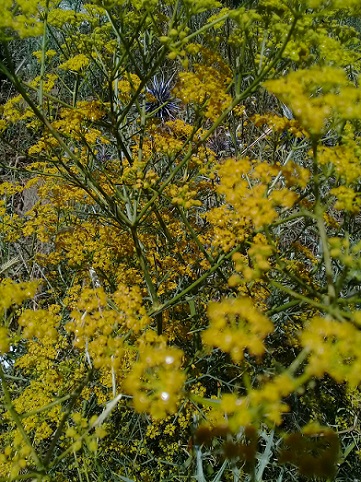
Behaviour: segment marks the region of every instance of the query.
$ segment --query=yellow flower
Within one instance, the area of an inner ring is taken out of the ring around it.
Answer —
[[[206,118],[215,121],[222,113],[226,109],[231,105],[232,97],[226,92],[231,80],[232,74],[229,68],[221,58],[207,49],[199,47],[199,51],[203,53],[204,63],[194,64],[194,72],[181,72],[179,75],[179,82],[174,89],[174,95],[187,104],[192,104],[203,107],[202,112]]]
[[[5,327],[0,327],[0,354],[4,354],[8,352],[10,348],[10,342],[8,329]]]
[[[21,305],[25,300],[30,299],[34,297],[38,288],[40,282],[38,281],[24,282],[16,283],[9,279],[5,279],[0,282],[0,315],[8,308],[13,305]]]
[[[163,337],[155,337],[151,345],[147,343],[142,343],[139,352],[139,361],[133,364],[132,368],[123,385],[125,391],[133,396],[133,401],[135,409],[139,412],[147,412],[155,419],[164,419],[168,414],[176,412],[181,395],[185,376],[181,369],[183,353],[179,348],[167,346]]]
[[[88,66],[90,62],[90,60],[86,55],[82,54],[78,54],[59,65],[59,68],[63,70],[68,70],[76,72],[80,72],[83,68]]]
[[[333,119],[341,119],[345,120],[359,118],[361,114],[361,107],[359,89],[349,85],[344,70],[340,68],[325,66],[321,67],[316,66],[306,70],[297,70],[279,79],[266,81],[263,85],[278,97],[290,108],[301,125],[311,137],[320,138],[325,131],[328,122]]]
[[[210,325],[202,334],[203,342],[208,345],[216,347],[230,354],[234,362],[239,363],[243,359],[245,349],[255,356],[263,355],[265,348],[262,340],[273,330],[273,326],[269,319],[254,307],[253,303],[249,298],[239,297],[226,299],[218,303],[210,303],[208,307],[208,316],[210,320]]]
[[[361,203],[361,198],[360,194],[350,187],[343,186],[339,186],[339,187],[331,189],[330,193],[334,195],[337,199],[334,206],[338,210],[344,210],[354,214],[360,213]]]
[[[356,386],[360,384],[361,380],[361,356],[359,348],[361,341],[361,331],[349,322],[340,322],[330,319],[318,317],[313,318],[308,324],[300,336],[302,345],[310,351],[310,356],[308,365],[306,370],[310,375],[321,377],[326,373],[332,377],[339,383],[346,381],[352,386]]]

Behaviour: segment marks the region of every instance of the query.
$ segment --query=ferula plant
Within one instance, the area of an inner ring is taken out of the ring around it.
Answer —
[[[3,0],[0,21],[0,166],[0,276],[0,481],[251,481],[357,481],[360,473],[361,293],[361,96],[359,82],[361,67],[361,8],[359,0],[88,0]]]

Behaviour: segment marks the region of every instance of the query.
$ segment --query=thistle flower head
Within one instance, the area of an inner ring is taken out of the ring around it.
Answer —
[[[170,78],[166,79],[163,73],[159,76],[155,76],[152,80],[149,87],[146,88],[149,100],[146,104],[146,112],[149,114],[162,119],[163,120],[174,118],[179,109],[177,101],[172,95],[171,91],[171,87],[174,76],[174,73]]]

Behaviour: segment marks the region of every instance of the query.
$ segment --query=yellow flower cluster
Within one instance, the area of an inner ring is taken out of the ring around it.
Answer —
[[[49,381],[49,386],[57,379],[54,368],[54,362],[57,356],[59,345],[51,343],[39,343],[38,340],[33,338],[27,341],[26,348],[26,353],[16,361],[16,366],[20,368],[26,375],[35,374],[37,379],[43,381],[46,385]]]
[[[104,438],[107,434],[106,428],[101,425],[96,425],[94,432],[93,429],[98,417],[94,416],[89,419],[82,416],[78,411],[72,414],[72,424],[66,429],[65,436],[72,440],[72,449],[76,452],[80,450],[84,443],[90,452],[97,452],[99,439]]]
[[[332,258],[340,260],[343,265],[354,270],[361,269],[361,241],[351,245],[350,239],[341,237],[330,237],[328,241],[330,249],[330,255]]]
[[[132,368],[123,385],[126,392],[133,396],[133,401],[135,409],[140,412],[147,412],[155,419],[160,419],[165,418],[168,414],[176,412],[180,398],[182,394],[182,388],[185,380],[185,376],[181,369],[182,360],[183,354],[182,350],[172,346],[168,346],[165,337],[157,337],[154,332],[149,332],[140,340],[139,351],[139,360],[133,364]]]
[[[340,186],[330,190],[330,193],[336,197],[336,201],[334,205],[335,209],[342,211],[346,211],[355,214],[359,213],[361,208],[361,197],[360,193],[356,192],[353,188],[344,186]]]
[[[138,333],[148,325],[150,321],[142,304],[142,297],[138,286],[130,287],[121,284],[115,293],[108,297],[102,288],[83,288],[79,300],[75,302],[71,314],[72,320],[66,324],[66,330],[74,335],[74,346],[88,354],[91,358],[95,368],[105,368],[118,371],[122,363],[124,352],[123,340],[125,336],[131,333]]]
[[[293,392],[297,386],[296,381],[286,373],[283,373],[275,377],[260,388],[256,390],[252,390],[249,395],[249,404],[257,414],[259,421],[266,420],[272,425],[280,425],[282,422],[282,414],[289,412],[289,406],[282,400]]]
[[[21,95],[15,95],[14,97],[10,97],[9,100],[2,105],[0,111],[2,115],[2,119],[0,121],[0,131],[4,130],[9,127],[14,123],[21,121],[25,122],[27,128],[32,129],[37,129],[43,127],[39,119],[37,118],[32,109],[22,97]],[[55,86],[58,76],[53,73],[47,73],[42,76],[36,76],[29,82],[29,86],[33,89],[40,89],[44,92],[50,92]]]
[[[207,345],[217,347],[225,352],[230,354],[234,362],[238,363],[242,361],[246,350],[251,354],[257,357],[261,356],[265,350],[263,341],[266,336],[273,331],[273,325],[268,318],[257,309],[255,307],[251,299],[244,297],[229,298],[217,303],[213,302],[208,305],[208,316],[210,320],[210,325],[202,334],[203,342]]]
[[[193,206],[202,206],[202,202],[196,198],[198,193],[196,190],[189,190],[189,184],[185,184],[180,187],[173,185],[169,188],[168,192],[172,199],[172,203],[181,206],[186,209],[190,209]]]
[[[202,48],[200,50],[204,58],[204,63],[194,64],[194,72],[181,72],[179,75],[179,81],[174,90],[174,95],[180,99],[186,104],[193,104],[201,109],[201,113],[207,118],[214,121],[231,105],[232,97],[227,93],[227,89],[231,81],[232,74],[229,68],[220,57],[206,49]]]
[[[21,305],[25,300],[33,298],[39,286],[39,281],[21,282],[17,283],[7,277],[0,282],[0,316],[3,316],[4,312],[12,305]]]
[[[212,248],[216,250],[220,249],[227,252],[244,241],[248,234],[247,224],[245,219],[235,215],[235,212],[226,205],[220,205],[222,206],[213,208],[208,212],[205,215],[206,220],[213,226],[213,231],[211,239],[212,243]]]
[[[90,61],[89,57],[83,54],[79,54],[72,57],[66,61],[60,64],[59,67],[60,69],[68,71],[79,72],[85,67],[89,65]]]
[[[16,362],[16,371],[30,382],[18,393],[14,394],[12,402],[14,408],[21,417],[22,424],[26,432],[31,439],[34,449],[45,440],[49,440],[63,415],[61,403],[54,403],[54,397],[61,396],[64,385],[64,380],[58,360],[60,345],[51,343],[44,343],[44,338],[40,341],[34,338],[21,345],[26,351]],[[18,458],[26,461],[30,453],[29,448],[22,436],[15,428],[5,436],[10,438],[13,451],[5,451],[5,460],[15,470]],[[5,413],[5,420],[11,420],[11,413]],[[1,465],[0,473],[2,474],[1,469],[5,468]],[[10,467],[6,467],[9,472]]]
[[[268,423],[270,426],[279,425],[283,422],[283,414],[289,412],[289,407],[283,400],[294,391],[296,386],[296,381],[286,373],[283,373],[266,382],[264,385],[256,389],[250,389],[246,396],[240,397],[235,393],[224,393],[218,402],[213,405],[207,418],[220,427],[226,432],[239,433],[240,428],[250,426],[258,427],[263,423]]]
[[[85,21],[89,21],[90,17],[84,13],[76,11],[72,9],[52,8],[49,12],[48,18],[48,22],[53,26],[59,28],[63,27],[65,24],[74,26],[80,24]]]
[[[21,305],[26,300],[33,298],[39,286],[39,281],[24,282],[16,283],[8,278],[6,278],[0,281],[0,316],[2,319],[2,323],[6,324],[6,312],[12,305]],[[3,354],[9,351],[11,343],[11,334],[9,328],[6,326],[0,326],[0,354]]]
[[[0,29],[8,29],[8,36],[12,31],[16,32],[14,38],[25,38],[42,35],[43,30],[43,23],[41,20],[41,13],[46,5],[46,0],[17,0],[15,6],[13,0],[2,0],[2,14],[0,18]],[[48,2],[51,4],[54,2]]]
[[[9,331],[7,327],[1,326],[0,327],[0,354],[4,354],[8,352],[10,349],[10,342]]]
[[[152,157],[154,160],[156,155],[160,157],[178,155],[184,152],[187,139],[190,139],[193,131],[193,127],[180,119],[166,121],[163,126],[152,121],[147,128],[147,136],[143,139],[136,139],[136,142],[132,149],[135,159],[141,153],[142,162],[149,161]]]
[[[30,236],[36,233],[37,235],[37,239],[41,242],[47,243],[51,240],[56,231],[58,217],[53,207],[49,204],[38,202],[27,214],[28,218],[23,218],[21,224],[22,234],[25,236]]]
[[[50,49],[46,51],[45,52],[44,54],[46,59],[51,59],[57,55],[57,53],[54,49]],[[40,64],[43,55],[43,51],[41,50],[37,51],[35,51],[32,53],[33,55],[38,61]]]
[[[28,444],[25,444],[22,436],[19,430],[15,430],[11,432],[11,441],[8,439],[1,440],[4,442],[4,449],[3,453],[0,453],[0,476],[4,477],[5,480],[15,480],[18,476],[28,465],[32,464],[31,453],[31,449]]]
[[[8,100],[2,107],[1,111],[4,121],[9,122],[16,122],[21,120],[24,112],[25,104],[23,100],[21,95],[17,95]],[[6,128],[6,123],[5,126]]]
[[[327,123],[331,120],[350,120],[360,118],[361,114],[361,106],[359,89],[350,85],[343,69],[325,66],[321,67],[317,66],[306,70],[297,70],[280,79],[267,81],[263,84],[290,108],[301,125],[312,138],[320,138],[327,129]]]
[[[56,121],[52,124],[54,128],[66,133],[78,132],[83,121],[93,122],[98,120],[102,118],[104,114],[103,108],[100,102],[96,101],[79,101],[75,107],[71,109],[69,108],[63,108],[60,112],[60,116],[61,120]]]
[[[129,74],[125,74],[121,80],[116,81],[114,88],[117,95],[120,101],[124,104],[128,104],[135,93],[139,87],[141,83],[140,79],[137,75],[132,73],[127,73]]]
[[[340,322],[332,319],[315,316],[307,325],[305,329],[300,336],[302,345],[310,352],[308,364],[306,370],[308,374],[321,378],[326,373],[332,377],[339,383],[346,382],[354,387],[360,384],[361,380],[361,356],[359,348],[361,341],[361,331],[350,322]],[[355,315],[359,319],[360,315]]]
[[[51,125],[54,130],[62,134],[69,136],[74,140],[81,141],[85,141],[88,145],[92,146],[98,142],[105,144],[109,144],[109,140],[103,136],[100,130],[88,125],[100,119],[105,114],[100,102],[96,101],[79,101],[76,107],[72,108],[64,108],[60,110],[58,119],[53,121]],[[27,150],[30,155],[41,153],[48,154],[53,160],[53,149],[58,145],[58,141],[52,134],[48,132]],[[83,157],[88,161],[89,153],[87,144],[82,149]],[[65,155],[62,159],[64,163],[69,163],[69,159]]]
[[[114,228],[98,225],[89,221],[85,221],[84,223],[78,226],[65,227],[57,234],[55,243],[56,251],[52,257],[54,262],[62,257],[68,260],[70,266],[77,266],[91,259],[93,268],[104,270],[109,269],[112,265],[112,261],[110,254],[120,253],[111,241],[113,236],[116,235]],[[117,241],[124,238],[120,233]]]
[[[271,263],[269,258],[274,254],[274,248],[269,245],[264,235],[258,233],[253,239],[246,256],[238,252],[233,255],[232,259],[235,265],[235,269],[237,273],[241,273],[241,276],[237,274],[232,275],[229,281],[230,286],[235,286],[252,281],[260,280],[265,273],[271,268]]]
[[[296,137],[303,137],[305,134],[302,129],[298,121],[294,119],[290,119],[269,113],[261,115],[259,114],[254,115],[251,119],[256,127],[267,125],[274,133],[281,134],[288,132]]]
[[[35,443],[48,439],[54,431],[54,426],[59,423],[61,416],[61,409],[60,405],[50,405],[54,400],[53,394],[49,389],[50,385],[54,390],[57,385],[56,381],[57,373],[53,370],[52,376],[47,376],[45,384],[43,380],[31,380],[30,384],[22,392],[14,401],[14,407],[18,413],[22,415],[24,427],[29,433],[33,433]],[[37,413],[27,415],[27,411],[30,413],[37,409]]]
[[[308,184],[311,176],[311,172],[306,168],[301,166],[294,161],[290,160],[287,164],[281,167],[281,171],[285,182],[287,187],[291,189],[295,189],[296,187],[305,188]]]
[[[277,208],[291,208],[297,200],[298,196],[294,190],[294,185],[288,188],[276,185],[269,189],[270,182],[282,171],[277,166],[261,161],[252,161],[248,158],[238,159],[229,158],[222,165],[218,167],[217,172],[220,177],[220,184],[217,188],[218,193],[224,195],[227,204],[211,209],[206,215],[207,220],[215,225],[215,234],[214,245],[221,247],[224,251],[228,251],[248,237],[249,233],[254,229],[258,230],[276,220],[278,216]],[[307,171],[299,170],[303,175],[298,181],[298,185],[304,185],[308,176]],[[295,176],[298,170],[290,168],[284,172],[287,177]]]
[[[40,343],[47,344],[52,344],[58,342],[58,334],[57,327],[59,326],[61,318],[58,313],[60,309],[59,305],[48,306],[47,310],[40,309],[34,310],[28,309],[24,310],[17,323],[23,328],[22,335],[24,338],[29,340],[36,337]]]
[[[118,323],[122,324],[127,329],[132,331],[137,334],[145,328],[151,323],[151,319],[149,318],[143,305],[143,296],[140,288],[136,285],[130,287],[123,284],[119,284],[116,291],[111,297],[119,311]]]
[[[41,125],[39,119],[37,119],[32,109],[28,105],[21,95],[16,95],[3,104],[0,111],[2,119],[0,119],[0,131],[4,130],[12,124],[23,120],[28,128],[37,128]],[[50,92],[55,86],[58,76],[53,73],[46,73],[43,77],[37,76],[28,83],[34,89],[39,88],[41,82],[41,87],[44,92]]]
[[[318,151],[317,156],[317,160],[320,165],[328,166],[329,165],[333,167],[337,176],[348,185],[355,183],[357,183],[361,176],[361,171],[360,158],[361,152],[360,147],[356,141],[350,141],[343,139],[342,145],[331,147],[321,147]]]
[[[181,151],[184,147],[184,142],[185,138],[180,138],[178,134],[174,135],[172,128],[174,124],[171,122],[167,122],[166,125],[169,129],[159,129],[159,128],[152,132],[150,132],[152,143],[152,149],[154,152],[162,154],[167,156],[171,156]],[[175,126],[178,131],[178,127],[176,124]],[[183,130],[186,131],[186,129]]]

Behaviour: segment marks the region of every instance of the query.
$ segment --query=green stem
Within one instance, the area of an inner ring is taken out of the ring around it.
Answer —
[[[183,211],[184,210],[179,207],[177,207],[179,213],[180,213],[182,220],[189,231],[191,235],[192,238],[197,245],[200,250],[204,255],[208,261],[212,264],[214,263],[214,258],[208,253],[203,244],[199,241],[198,236],[189,222]]]
[[[58,426],[52,439],[51,443],[44,459],[44,463],[47,467],[50,462],[59,439],[63,434],[64,430],[64,426],[70,415],[72,410],[82,391],[91,379],[93,372],[94,371],[90,370],[85,378],[74,391],[70,396],[71,400]]]
[[[151,278],[148,267],[148,263],[144,255],[143,250],[140,244],[137,233],[136,229],[134,226],[131,228],[131,232],[138,260],[143,273],[144,277],[151,300],[153,308],[155,311],[154,315],[155,315],[157,322],[157,331],[158,335],[161,335],[163,331],[162,320],[162,312],[158,309],[160,304],[158,296],[154,285]]]
[[[298,305],[302,302],[299,300],[292,300],[280,306],[278,306],[272,309],[267,311],[266,314],[269,317],[275,314],[288,310],[288,309]]]
[[[315,176],[314,186],[315,192],[315,205],[314,212],[322,246],[322,253],[325,267],[325,271],[328,293],[328,298],[327,303],[332,304],[336,298],[336,292],[334,284],[334,276],[331,258],[329,250],[327,234],[323,218],[324,210],[321,200],[321,188],[319,176],[318,159],[318,147],[317,140],[314,138],[312,147],[313,151],[313,165]]]
[[[38,97],[39,105],[43,107],[43,94],[44,86],[45,64],[46,57],[47,35],[47,22],[49,7],[49,0],[47,0],[45,8],[44,15],[43,28],[44,26],[42,41],[41,59],[40,76],[39,86],[38,93]]]
[[[42,472],[44,471],[44,464],[40,458],[32,444],[31,440],[27,434],[23,425],[21,421],[21,417],[15,409],[12,403],[10,393],[7,384],[6,379],[1,363],[0,364],[0,376],[4,397],[4,405],[6,409],[9,413],[24,441],[27,446],[29,447],[31,456],[38,470]]]
[[[184,296],[193,291],[198,291],[201,286],[202,286],[204,281],[212,274],[217,271],[223,262],[231,258],[233,254],[240,250],[242,246],[238,246],[225,255],[221,255],[216,263],[206,272],[190,285],[177,295],[152,310],[149,311],[148,315],[155,316],[159,313],[178,303]]]
[[[47,405],[37,409],[35,409],[20,415],[21,419],[29,417],[48,410],[54,406],[58,405],[64,402],[70,398],[72,397],[69,394],[48,404]]]
[[[335,308],[328,304],[325,304],[309,298],[276,281],[272,280],[270,281],[270,285],[288,294],[294,298],[306,304],[314,307],[331,315],[340,321],[344,321],[344,317],[338,308]]]
[[[324,222],[323,217],[323,210],[320,204],[317,204],[315,208],[315,213],[317,217],[317,225],[321,241],[322,247],[323,256],[325,268],[326,279],[328,291],[328,302],[331,303],[336,300],[336,293],[334,283],[334,275],[332,266],[332,262],[329,249],[328,243],[328,239]]]

